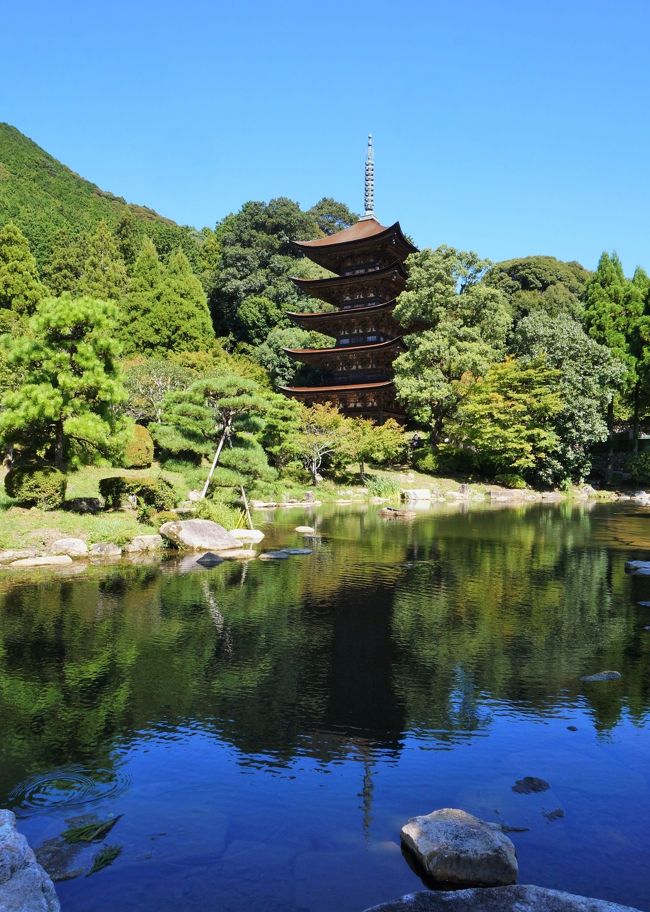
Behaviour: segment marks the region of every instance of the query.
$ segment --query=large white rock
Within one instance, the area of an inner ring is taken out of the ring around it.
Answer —
[[[136,536],[124,546],[123,551],[129,554],[153,551],[159,550],[164,544],[161,535],[155,534],[150,535],[144,535]]]
[[[406,895],[398,899],[375,906],[365,912],[638,912],[631,907],[532,885],[513,885],[485,889],[477,888],[454,891],[425,891]]]
[[[294,531],[300,533],[308,535],[312,535],[315,531],[313,527],[305,525],[301,525],[295,527]]]
[[[402,827],[401,834],[402,844],[411,851],[419,864],[432,879],[441,884],[465,886],[495,886],[517,883],[518,867],[514,845],[503,832],[499,824],[486,822],[460,809],[444,808],[423,816],[412,818]]]
[[[257,543],[263,540],[265,535],[261,530],[251,529],[236,529],[230,531],[229,534],[240,542],[247,543]]]
[[[160,527],[160,532],[162,536],[170,541],[178,547],[192,550],[213,551],[224,551],[239,548],[241,543],[220,525],[209,520],[199,519],[192,519],[167,522]]]
[[[15,825],[15,815],[9,810],[0,810],[0,912],[60,912],[60,905],[52,881],[45,871],[37,862],[33,851],[29,846],[24,836],[17,831]]]
[[[73,558],[83,558],[88,556],[88,546],[82,539],[71,537],[55,540],[49,549],[51,554],[58,555],[67,555]]]
[[[72,558],[68,555],[40,555],[40,556],[15,560],[8,565],[12,568],[34,568],[50,566],[63,566],[72,564]]]
[[[405,489],[401,491],[401,496],[403,500],[410,501],[425,500],[430,501],[432,497],[432,493],[431,489],[426,488],[424,489]]]

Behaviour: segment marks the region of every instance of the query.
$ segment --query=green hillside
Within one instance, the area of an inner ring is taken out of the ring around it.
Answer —
[[[92,228],[102,219],[114,228],[128,212],[145,233],[151,236],[160,252],[182,246],[188,252],[195,244],[196,232],[192,228],[182,227],[145,207],[126,203],[123,199],[101,189],[68,168],[11,125],[0,122],[0,225],[12,220],[20,227],[29,239],[32,251],[41,265],[47,260],[56,234],[62,227],[72,227],[76,232]]]

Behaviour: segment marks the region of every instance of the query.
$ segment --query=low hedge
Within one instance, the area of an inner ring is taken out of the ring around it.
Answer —
[[[52,466],[39,464],[27,464],[16,466],[10,469],[6,476],[4,481],[6,493],[23,506],[38,506],[44,509],[51,510],[61,507],[64,501],[67,484],[67,479],[64,473]]]
[[[154,443],[150,433],[146,427],[134,423],[131,430],[131,433],[124,452],[123,463],[126,468],[145,468],[151,466],[154,456]]]
[[[129,501],[137,508],[147,507],[159,512],[172,510],[175,505],[176,498],[173,486],[163,478],[157,478],[111,476],[100,480],[99,491],[105,502],[106,508],[114,510],[118,509]]]

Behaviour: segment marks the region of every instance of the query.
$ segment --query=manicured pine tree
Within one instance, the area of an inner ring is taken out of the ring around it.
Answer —
[[[46,290],[38,278],[36,261],[31,252],[27,239],[20,229],[13,223],[7,223],[0,231],[0,307],[19,315],[28,315],[32,313],[41,299],[45,296]]]
[[[98,225],[96,231],[88,238],[88,250],[79,287],[80,292],[100,299],[118,301],[124,296],[127,288],[127,277],[126,268],[118,247],[117,240],[105,222],[101,221]]]

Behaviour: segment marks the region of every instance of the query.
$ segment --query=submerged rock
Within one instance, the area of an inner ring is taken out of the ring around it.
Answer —
[[[72,537],[55,540],[49,549],[50,553],[56,555],[67,555],[73,558],[83,558],[88,556],[89,550],[86,542],[81,539]]]
[[[212,521],[203,519],[190,519],[164,523],[160,528],[160,534],[178,547],[194,550],[211,551],[223,551],[240,548],[240,542],[220,525]]]
[[[520,794],[527,794],[543,792],[549,789],[550,785],[547,781],[537,777],[528,776],[516,781],[511,790]]]
[[[493,886],[516,883],[518,867],[514,845],[503,832],[500,824],[486,822],[460,809],[444,808],[423,816],[412,818],[402,827],[401,836],[402,844],[411,851],[424,872],[438,884],[465,886]]]
[[[312,549],[308,548],[287,548],[282,550],[289,555],[308,555],[312,553]]]
[[[24,569],[52,566],[63,566],[72,564],[72,558],[68,555],[42,555],[34,557],[20,559],[13,561],[8,565],[12,568],[26,568]]]
[[[564,818],[565,814],[564,810],[561,808],[557,808],[550,811],[544,812],[543,816],[550,822],[552,822],[558,819]]]
[[[260,559],[269,561],[274,560],[284,560],[289,557],[289,553],[284,550],[278,550],[276,551],[270,551],[264,552],[259,555]]]
[[[530,885],[515,885],[483,889],[468,889],[450,892],[440,892],[424,891],[412,894],[373,907],[365,912],[637,912],[634,908],[606,901]]]
[[[261,530],[253,529],[236,529],[230,531],[229,534],[240,542],[245,543],[258,543],[264,539],[265,535]]]
[[[14,814],[7,810],[0,810],[0,911],[5,912],[60,912],[60,905],[51,879],[36,859],[24,836],[16,830],[16,819]]]
[[[621,673],[616,671],[605,671],[594,674],[583,676],[579,680],[587,683],[620,680],[622,677]]]

